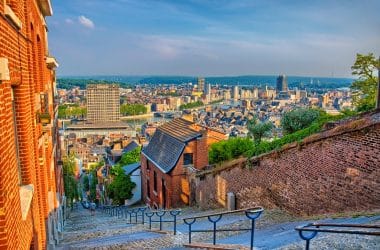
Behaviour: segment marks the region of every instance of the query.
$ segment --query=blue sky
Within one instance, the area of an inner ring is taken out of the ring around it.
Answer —
[[[188,75],[198,76],[231,75],[280,74],[308,76],[350,76],[350,67],[354,62],[356,53],[365,53],[372,52],[380,56],[380,0],[342,1],[326,0],[310,1],[232,0],[52,0],[54,16],[47,18],[49,29],[49,48],[52,55],[56,57],[60,64],[58,75]]]

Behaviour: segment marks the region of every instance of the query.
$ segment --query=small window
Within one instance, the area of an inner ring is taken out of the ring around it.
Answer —
[[[185,153],[184,156],[183,160],[184,158],[183,164],[185,165],[189,165],[193,164],[193,154],[191,153]]]
[[[149,163],[148,159],[146,159],[146,170],[150,171],[148,170],[150,170]]]
[[[147,182],[147,197],[150,198],[150,183],[148,179]]]
[[[157,191],[157,174],[154,170],[153,174],[154,176],[153,182],[154,180],[154,189],[153,189],[156,193]]]

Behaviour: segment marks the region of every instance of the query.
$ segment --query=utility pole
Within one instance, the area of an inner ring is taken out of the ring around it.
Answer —
[[[378,73],[378,77],[377,92],[376,106],[376,110],[380,110],[380,57],[379,55],[378,66],[377,64]]]

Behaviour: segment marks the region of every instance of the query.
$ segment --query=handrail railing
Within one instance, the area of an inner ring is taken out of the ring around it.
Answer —
[[[255,220],[261,215],[264,210],[262,207],[252,207],[254,208],[243,209],[223,212],[191,217],[183,218],[184,223],[188,225],[189,239],[189,244],[191,244],[192,234],[194,232],[213,232],[213,245],[217,244],[216,243],[216,232],[237,231],[250,231],[251,233],[250,245],[250,249],[253,249],[254,234],[255,226]],[[224,229],[217,229],[217,223],[222,219],[223,215],[234,214],[238,213],[242,213],[244,212],[246,216],[251,222],[251,228]],[[213,230],[196,230],[192,229],[192,225],[196,222],[196,219],[207,218],[209,222],[213,223]]]
[[[299,235],[302,239],[306,241],[305,249],[308,250],[310,249],[310,240],[317,236],[318,232],[334,233],[349,234],[369,235],[376,236],[380,236],[380,225],[360,224],[346,224],[326,223],[310,223],[304,226],[300,226],[295,228],[299,233]],[[339,230],[341,229],[321,228],[322,227],[345,228],[349,228],[372,229],[377,229],[377,231],[352,230],[345,230],[347,229]],[[303,232],[312,232],[307,235]]]
[[[144,224],[145,222],[145,211],[149,208],[145,207],[139,207],[135,208],[129,209],[124,209],[125,218],[127,219],[129,214],[129,224],[140,224],[138,223]],[[133,223],[132,218],[134,218],[135,219]],[[139,218],[141,218],[141,220],[139,223]]]
[[[102,213],[106,213],[110,215],[111,217],[114,216],[118,218],[123,218],[123,217],[128,220],[129,218],[129,223],[132,224],[140,224],[138,223],[144,224],[145,222],[145,212],[147,209],[147,207],[144,207],[130,208],[126,206],[121,206],[105,205],[101,208]],[[132,218],[133,219],[135,220],[133,222]],[[141,220],[138,219],[142,218],[141,219]]]
[[[159,228],[160,232],[162,230],[162,226],[164,222],[167,223],[173,223],[173,231],[174,235],[176,235],[177,221],[177,217],[181,212],[182,211],[178,209],[176,210],[161,210],[146,212],[145,214],[149,219],[149,228],[151,231],[152,227],[152,223],[159,223]],[[173,218],[172,219],[166,218],[167,219],[162,218],[166,215],[171,215],[169,216]],[[156,220],[152,219],[154,216],[158,217],[158,221],[156,218]]]

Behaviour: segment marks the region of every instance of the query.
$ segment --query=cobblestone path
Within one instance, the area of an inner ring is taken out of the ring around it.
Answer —
[[[166,225],[162,228],[169,232],[166,234],[149,231],[147,225],[132,225],[126,223],[126,219],[122,218],[111,217],[98,211],[95,216],[91,216],[89,211],[83,208],[79,208],[72,212],[65,227],[60,244],[55,248],[60,250],[81,249],[85,250],[90,249],[160,249],[175,250],[184,249],[182,245],[188,241],[187,226],[182,223],[181,217],[203,213],[205,212],[184,211],[178,220],[177,235],[173,235],[171,226]],[[298,220],[282,215],[278,216],[268,211],[261,219],[257,221],[257,228],[255,232],[255,249],[304,249],[304,242],[299,238],[298,233],[293,229],[297,226],[302,225],[312,221]],[[313,240],[313,249],[380,249],[380,237],[355,237],[344,235],[322,235]],[[250,233],[218,233],[217,238],[217,242],[223,244],[236,244],[249,246]],[[363,223],[380,224],[380,215],[366,217],[334,219],[327,219],[319,220],[324,222],[347,223]],[[232,215],[220,223],[220,228],[232,228],[238,226],[246,227],[249,221],[245,220],[245,215]],[[193,242],[203,242],[210,243],[212,238],[210,234],[202,233],[193,234]],[[192,229],[212,229],[210,224],[205,220],[200,222]]]

